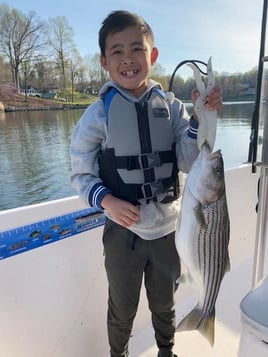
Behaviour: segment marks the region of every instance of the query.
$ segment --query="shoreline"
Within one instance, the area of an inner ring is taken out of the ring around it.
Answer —
[[[19,112],[38,111],[44,111],[65,110],[82,109],[86,109],[90,104],[83,105],[77,104],[63,104],[65,105],[56,106],[58,105],[50,106],[30,107],[14,107],[12,106],[8,107],[4,107],[4,110],[1,111],[6,113],[11,112]]]
[[[67,110],[86,109],[93,101],[88,101],[90,102],[85,104],[71,103],[65,103],[30,97],[26,100],[22,97],[18,95],[14,98],[7,100],[0,97],[0,113],[18,112],[39,111],[44,111]],[[248,98],[246,101],[244,97],[243,99],[229,100],[229,99],[224,101],[225,105],[231,104],[234,102],[239,102],[244,103],[249,102],[253,102],[255,101]],[[192,104],[191,102],[185,101],[186,106]]]
[[[0,112],[4,113],[5,112],[16,112],[39,111],[69,110],[78,109],[85,109],[91,104],[92,100],[89,99],[88,103],[82,104],[66,102],[61,102],[43,99],[41,98],[29,97],[25,100],[24,96],[18,95],[13,95],[7,96],[0,97]]]

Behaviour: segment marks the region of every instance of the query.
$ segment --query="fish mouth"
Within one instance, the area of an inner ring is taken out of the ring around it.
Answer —
[[[217,150],[213,152],[212,153],[209,146],[206,142],[205,145],[204,143],[201,150],[201,154],[205,155],[206,156],[208,160],[212,160],[220,158],[222,156],[221,151],[220,149]]]
[[[222,157],[221,151],[220,149],[214,152],[209,154],[208,158],[209,160],[213,160],[218,159]]]
[[[217,161],[222,159],[222,154],[220,149],[216,150],[218,151],[211,152],[209,146],[205,144],[203,146],[200,155],[201,153],[200,159],[203,160],[203,159],[208,161],[209,162]]]

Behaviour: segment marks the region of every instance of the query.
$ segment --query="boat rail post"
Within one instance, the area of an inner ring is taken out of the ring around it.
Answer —
[[[255,244],[253,266],[253,274],[252,287],[256,286],[257,283],[263,278],[264,270],[265,256],[267,236],[267,231],[268,209],[268,165],[261,163],[256,163],[257,166],[261,166],[260,170],[259,189],[259,197],[257,218],[256,229]]]
[[[264,274],[266,241],[267,240],[268,200],[268,123],[268,117],[267,90],[266,90],[268,82],[266,72],[264,66],[268,61],[268,56],[265,56],[266,42],[267,13],[268,5],[268,1],[264,0],[263,5],[260,49],[256,96],[254,115],[255,116],[254,139],[253,147],[251,148],[252,164],[253,172],[255,172],[256,168],[260,166],[260,172],[258,192],[258,203],[255,244],[253,267],[252,284],[253,287],[262,279]],[[263,140],[261,162],[256,162],[257,156],[259,136],[259,119],[261,114],[262,116],[264,125],[262,139]]]
[[[253,288],[264,276],[265,262],[268,227],[267,228],[268,222],[268,104],[266,100],[266,95],[263,91],[261,98],[260,115],[262,119],[263,123],[262,146],[261,158],[260,162],[255,162],[254,166],[259,167],[260,171],[258,190],[257,220],[256,227],[255,246],[253,268],[253,279],[252,284]],[[263,89],[267,86],[268,82],[266,76],[263,76],[263,80],[262,87]],[[264,60],[265,63],[265,57]]]

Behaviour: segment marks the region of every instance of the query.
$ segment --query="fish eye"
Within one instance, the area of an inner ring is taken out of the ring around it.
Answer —
[[[216,166],[215,169],[215,174],[216,172],[217,176],[221,176],[221,175],[223,171],[221,167],[220,166]]]

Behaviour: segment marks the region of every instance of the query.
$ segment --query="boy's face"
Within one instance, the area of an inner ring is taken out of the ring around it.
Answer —
[[[137,27],[129,27],[122,31],[109,35],[106,40],[105,52],[105,56],[101,56],[101,65],[109,72],[110,76],[116,83],[130,92],[135,96],[138,97],[146,90],[150,71],[152,65],[156,60],[158,56],[158,52],[157,48],[153,47],[146,37]]]

